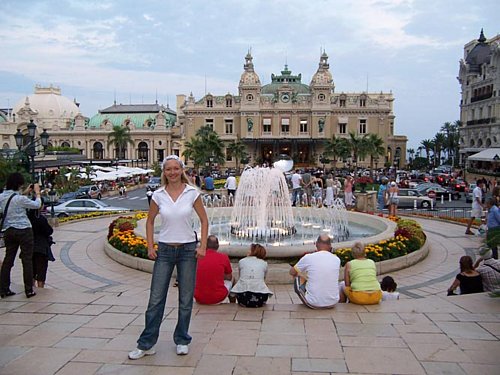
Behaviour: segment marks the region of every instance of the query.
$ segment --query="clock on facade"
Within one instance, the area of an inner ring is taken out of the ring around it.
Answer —
[[[289,102],[290,100],[290,95],[287,93],[282,93],[281,96],[281,101],[285,103]]]

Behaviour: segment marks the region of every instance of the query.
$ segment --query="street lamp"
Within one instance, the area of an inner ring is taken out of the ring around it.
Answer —
[[[54,218],[55,216],[54,205],[56,204],[57,200],[57,194],[55,190],[53,189],[53,185],[48,193],[48,200],[51,206],[51,218]]]
[[[30,164],[30,170],[32,178],[32,182],[35,182],[35,164],[34,157],[41,152],[36,147],[42,146],[44,151],[47,148],[49,136],[45,128],[38,138],[35,137],[36,133],[37,126],[31,118],[29,125],[27,125],[28,135],[28,142],[29,143],[25,144],[25,137],[19,128],[14,136],[17,147],[19,151],[24,152],[28,156]]]

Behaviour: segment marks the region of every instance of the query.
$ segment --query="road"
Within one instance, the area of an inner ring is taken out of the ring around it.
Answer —
[[[122,197],[118,195],[109,197],[102,197],[102,201],[112,206],[115,206],[129,208],[133,210],[148,210],[148,204],[146,194],[146,187],[141,188],[127,192],[127,197]]]
[[[126,197],[115,196],[109,197],[103,197],[102,200],[110,205],[124,207],[136,210],[148,210],[148,206],[145,187],[140,189],[129,191]],[[470,211],[471,203],[467,203],[465,200],[465,193],[461,193],[461,197],[460,200],[452,200],[451,202],[446,199],[444,199],[442,204],[440,199],[436,199],[436,210],[441,211],[456,209],[462,211]]]

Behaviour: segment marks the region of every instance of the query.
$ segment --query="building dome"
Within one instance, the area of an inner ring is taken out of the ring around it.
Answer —
[[[324,51],[320,58],[319,66],[317,72],[313,76],[311,82],[311,86],[328,86],[332,85],[333,81],[332,75],[329,70],[328,55]]]
[[[285,64],[284,70],[281,71],[281,75],[271,74],[271,83],[263,86],[261,90],[261,94],[274,94],[278,93],[280,89],[286,87],[296,94],[310,94],[310,90],[309,86],[301,82],[301,74],[296,75],[292,75],[292,72],[288,69],[288,65]]]
[[[37,112],[37,118],[41,120],[58,119],[74,119],[75,117],[80,111],[75,102],[66,97],[62,96],[60,88],[51,86],[47,87],[43,87],[36,85],[34,93],[19,101],[13,108],[13,112],[17,114],[22,109],[28,106],[28,107]]]
[[[492,52],[489,45],[486,41],[484,34],[482,29],[477,44],[473,48],[467,55],[465,61],[469,66],[469,72],[480,72],[481,65],[486,63],[490,63],[491,55]]]
[[[253,59],[252,55],[248,52],[245,58],[246,62],[244,65],[244,71],[241,76],[240,81],[240,86],[253,86],[257,85],[260,86],[260,79],[258,75],[254,70]]]

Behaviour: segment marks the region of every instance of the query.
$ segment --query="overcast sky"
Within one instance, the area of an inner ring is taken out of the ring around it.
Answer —
[[[271,74],[280,72],[286,61],[293,74],[302,73],[303,81],[308,84],[318,65],[321,48],[328,54],[336,92],[392,91],[395,97],[395,133],[408,135],[410,147],[416,148],[423,138],[432,138],[444,122],[459,120],[460,87],[456,78],[465,43],[478,38],[482,27],[488,39],[500,32],[500,1],[419,0],[263,0],[228,1],[134,0],[2,0],[0,16],[0,37],[2,52],[0,59],[0,108],[12,107],[32,91],[35,84],[61,86],[63,95],[80,101],[82,114],[89,117],[112,104],[116,94],[117,103],[154,103],[155,99],[175,109],[175,96],[192,92],[198,100],[207,91],[217,95],[236,94],[246,52],[251,47],[255,68],[263,84],[269,83]]]

